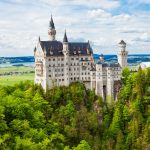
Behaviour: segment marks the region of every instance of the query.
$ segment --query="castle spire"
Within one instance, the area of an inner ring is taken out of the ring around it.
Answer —
[[[49,23],[49,28],[51,29],[55,29],[55,27],[52,16],[51,14],[51,19]]]
[[[54,41],[55,40],[56,32],[55,27],[52,16],[51,14],[51,19],[50,19],[48,33],[50,41]]]
[[[63,40],[64,43],[68,43],[68,37],[67,39],[66,29],[65,32]]]

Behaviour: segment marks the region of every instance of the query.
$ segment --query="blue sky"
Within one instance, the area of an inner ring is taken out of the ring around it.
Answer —
[[[80,41],[90,41],[94,51],[94,53],[117,54],[118,50],[118,46],[117,43],[122,39],[126,41],[127,45],[127,49],[130,54],[139,54],[144,53],[149,54],[150,52],[150,0],[83,0],[0,0],[0,56],[26,56],[33,55],[33,50],[37,43],[40,34],[41,40],[48,40],[47,30],[51,14],[52,12],[57,32],[57,40],[62,41],[65,28],[67,31],[68,39],[75,42]]]

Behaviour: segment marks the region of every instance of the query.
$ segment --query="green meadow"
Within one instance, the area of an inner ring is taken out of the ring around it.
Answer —
[[[13,72],[27,72],[34,71],[34,68],[33,67],[21,66],[16,66],[18,67],[14,66],[9,66],[11,67],[1,67],[0,70],[0,74],[4,73]]]
[[[34,78],[34,73],[30,73],[30,74],[17,75],[7,76],[1,76],[0,79],[0,85],[13,85],[22,81],[24,81],[29,80],[33,82]]]
[[[34,68],[32,67],[26,67],[23,66],[19,67],[10,67],[0,68],[0,75],[1,73],[0,80],[0,85],[13,85],[22,81],[24,81],[28,80],[32,82],[34,81]],[[19,74],[14,74],[14,73],[11,75],[3,75],[1,74],[11,73],[13,72],[19,72]],[[24,73],[25,72],[27,73]]]

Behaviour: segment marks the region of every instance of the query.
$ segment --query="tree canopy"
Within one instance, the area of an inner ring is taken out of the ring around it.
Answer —
[[[146,150],[150,149],[150,69],[144,70],[139,69],[138,73],[130,73],[127,67],[123,72],[122,87],[119,94],[119,98],[116,103],[108,104],[103,101],[101,97],[97,96],[94,92],[86,89],[84,85],[78,82],[70,84],[68,87],[63,86],[54,88],[45,92],[43,90],[40,85],[35,85],[30,82],[25,82],[17,84],[13,86],[0,86],[0,149],[5,150],[10,150],[14,149],[19,150],[79,150],[128,150],[133,149],[142,150]]]

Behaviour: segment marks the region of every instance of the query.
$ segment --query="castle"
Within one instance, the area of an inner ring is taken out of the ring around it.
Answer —
[[[51,19],[49,23],[49,27],[48,31],[49,41],[41,41],[40,38],[34,50],[35,62],[35,83],[41,84],[44,90],[50,89],[55,86],[63,86],[61,85],[67,86],[71,83],[77,81],[84,83],[87,89],[95,90],[95,94],[102,96],[105,101],[107,97],[112,97],[115,101],[117,98],[117,94],[120,88],[121,84],[121,72],[123,68],[127,66],[127,59],[128,53],[126,50],[126,43],[122,40],[119,44],[118,63],[105,63],[103,54],[101,55],[99,60],[97,63],[94,61],[92,48],[89,42],[70,42],[67,37],[66,30],[64,35],[63,42],[55,40],[56,34],[55,26],[51,15]]]

